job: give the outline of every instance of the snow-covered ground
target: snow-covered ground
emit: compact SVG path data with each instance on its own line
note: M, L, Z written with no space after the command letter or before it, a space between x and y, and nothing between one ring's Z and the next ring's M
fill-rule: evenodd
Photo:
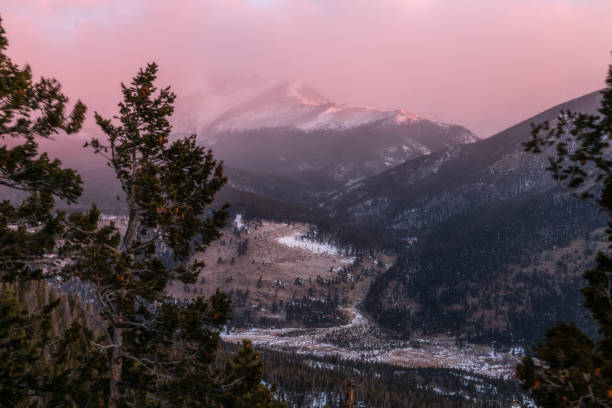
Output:
M340 255L341 254L338 248L332 245L319 242L302 237L298 231L294 233L277 238L276 241L281 244L291 248L299 248L317 255L321 254Z
M243 218L241 214L237 214L234 221L236 228L241 229L246 226L245 225L243 221Z
M365 327L372 323L355 308L346 308L346 312L352 314L352 320L346 325L332 328L304 329L299 328L265 329L256 328L223 334L223 339L227 341L238 342L246 338L250 339L254 344L303 354L326 355L337 355L345 359L349 359L389 363L407 367L437 367L461 369L478 374L507 379L513 376L515 366L520 358L515 349L508 352L497 352L493 348L484 346L470 345L459 347L455 344L453 339L427 338L413 340L410 347L389 348L382 347L369 350L353 350L323 341L324 336L335 331L344 330L356 327Z

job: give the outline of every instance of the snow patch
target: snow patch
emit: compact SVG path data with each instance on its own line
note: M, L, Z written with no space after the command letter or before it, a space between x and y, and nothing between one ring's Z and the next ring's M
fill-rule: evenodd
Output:
M297 232L290 235L284 236L276 239L277 242L288 247L293 248L298 248L310 252L314 254L321 254L340 255L338 248L332 245L320 243L303 237Z
M241 214L237 214L234 221L236 228L241 229L245 227L245 225L243 221L243 218Z

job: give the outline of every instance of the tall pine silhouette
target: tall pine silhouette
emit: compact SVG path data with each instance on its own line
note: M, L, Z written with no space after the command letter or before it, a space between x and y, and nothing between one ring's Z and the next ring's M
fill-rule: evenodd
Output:
M99 308L99 314L93 317L101 336L93 345L107 353L108 403L110 407L129 406L152 407L276 406L269 390L261 384L262 373L258 357L248 342L229 364L217 364L216 351L221 346L219 332L229 319L230 299L226 294L218 292L209 299L199 298L187 303L178 302L167 295L164 290L171 280L194 284L204 264L191 259L195 252L205 250L210 242L219 238L227 216L227 205L213 211L210 207L216 194L227 181L222 168L211 153L196 144L195 136L170 141L171 126L169 120L173 112L174 95L169 88L158 89L155 84L158 66L149 64L138 72L129 86L122 85L123 101L119 103L119 115L112 120L95 113L96 121L106 136L106 140L92 139L91 144L96 153L104 156L120 183L127 208L127 225L121 232L113 223L98 227L99 212L95 207L87 214L73 214L70 218L70 233L62 254L73 260L63 271L66 278L78 277L89 289ZM162 259L162 254L170 253L172 259Z
M612 407L612 258L608 249L597 254L595 267L583 273L587 284L583 290L585 301L584 305L596 322L599 330L599 337L594 339L582 332L572 323L560 323L547 332L544 341L535 347L533 356L526 357L518 367L517 373L524 388L530 391L535 401L543 407ZM576 196L597 206L612 217L612 153L609 146L612 135L612 66L610 66L598 116L563 111L554 126L547 122L533 126L532 140L525 144L526 150L536 153L549 152L549 170L555 178L568 187ZM608 222L607 232L608 241L612 242L612 223Z
M59 133L75 133L81 128L87 107L78 100L71 112L67 112L68 98L62 93L60 82L45 77L35 82L29 65L20 69L6 54L8 42L0 23L0 190L5 198L12 196L13 200L4 199L0 204L0 361L0 403L4 406L51 406L83 405L98 400L92 375L101 355L91 352L85 341L92 333L78 323L65 322L64 329L53 321L61 298L50 299L43 295L52 291L42 279L59 272L63 264L57 253L58 244L64 238L65 213L53 210L56 198L74 202L81 194L81 179L74 170L63 168L59 160L53 160L38 151L38 141ZM37 305L26 298L33 293L41 296Z

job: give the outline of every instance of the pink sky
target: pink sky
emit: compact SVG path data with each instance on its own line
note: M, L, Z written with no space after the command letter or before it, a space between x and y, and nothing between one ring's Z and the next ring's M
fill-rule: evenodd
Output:
M198 83L198 77L213 74L257 75L274 80L301 79L334 101L385 109L401 108L429 118L465 125L481 136L486 137L550 106L603 87L612 48L612 0L174 0L0 0L0 10L10 42L9 54L18 63L30 62L36 75L53 76L61 80L69 96L82 98L92 109L107 112L119 100L119 81L128 82L139 67L152 60L160 64L162 82L178 89Z

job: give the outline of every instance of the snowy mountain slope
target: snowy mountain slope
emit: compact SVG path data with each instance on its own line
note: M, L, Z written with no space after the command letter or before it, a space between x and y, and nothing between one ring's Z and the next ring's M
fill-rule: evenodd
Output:
M191 117L191 126L198 130L202 138L211 141L217 140L216 134L231 131L240 131L267 128L290 127L306 131L323 130L343 130L376 123L384 127L390 127L413 123L426 119L401 109L390 111L382 111L374 109L343 104L337 104L302 82L297 80L280 83L274 83L255 78L251 82L233 78L224 86L215 85L215 82L208 82L201 90L192 92L177 109L180 114ZM466 131L464 143L474 142L479 138ZM179 119L177 126L182 126Z
M303 183L320 186L323 192L334 191L348 183L379 173L403 162L448 147L477 141L478 137L464 127L434 122L402 110L384 111L335 103L303 83L298 81L271 84L264 81L256 81L251 85L242 81L240 86L228 84L219 89L208 86L198 97L196 91L176 108L179 118L192 118L176 120L175 128L197 133L202 142L212 147L216 154L230 166L245 170L279 175L296 179Z
M406 112L402 109L388 112L348 105L337 105L300 81L291 81L273 86L255 97L227 111L212 122L206 131L207 135L228 131L237 131L251 129L283 127L292 127L307 131L330 129L337 130L353 128L376 122L389 126L398 125L408 122L414 122L421 119L417 116Z
M531 123L555 119L561 110L567 109L579 112L595 113L600 100L600 93L594 92L552 108L487 139L471 144L441 149L435 153L409 161L380 174L353 184L327 199L321 206L332 215L358 219L367 218L380 225L381 221L397 230L404 230L408 236L443 221L447 218L474 208L474 204L481 205L493 202L499 202L528 193L536 193L550 190L558 186L545 170L548 162L545 156L525 153L522 143L530 139Z

